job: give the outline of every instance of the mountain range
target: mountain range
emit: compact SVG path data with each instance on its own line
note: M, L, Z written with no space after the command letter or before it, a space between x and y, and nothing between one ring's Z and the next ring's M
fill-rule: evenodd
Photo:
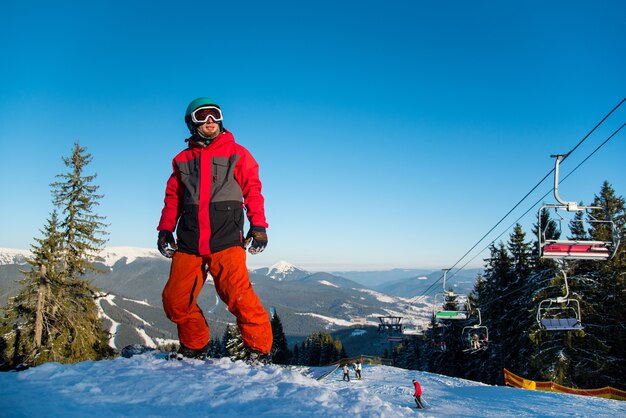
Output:
M417 302L411 300L430 288L438 286L441 272L422 270L394 270L374 272L309 272L283 261L272 266L248 271L254 288L267 310L278 314L290 344L297 342L314 332L322 331L340 335L347 350L358 345L359 351L380 354L388 342L376 333L380 316L398 316L403 318L403 323L410 328L424 325L429 321L432 308L429 297L419 298ZM98 302L104 323L114 337L110 343L118 349L130 344L154 345L177 341L176 327L164 315L161 302L161 292L168 278L170 262L156 250L127 247L112 247L103 251L97 264L106 273L92 274L87 277L103 292ZM19 270L27 270L31 267L25 262L30 252L23 250L0 249L0 305L4 305L9 297L17 293L22 276ZM227 325L234 323L234 318L217 296L210 275L198 300L210 325L213 338L221 338ZM468 293L473 287L472 271L454 279L453 286L457 292ZM351 332L358 327L362 332Z

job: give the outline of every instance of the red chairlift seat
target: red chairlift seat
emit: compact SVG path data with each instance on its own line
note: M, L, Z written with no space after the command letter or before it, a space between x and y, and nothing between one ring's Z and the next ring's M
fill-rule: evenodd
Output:
M601 206L585 206L562 199L558 194L559 180L559 167L561 160L565 158L564 154L551 156L556 157L554 173L554 197L560 204L546 204L539 209L538 236L540 258L568 259L607 260L614 256L619 246L619 238L614 223L607 214L602 220L591 215L593 211L600 212L604 210ZM570 223L579 223L583 226L607 228L611 237L607 241L580 239L550 239L545 236L547 225L541 226L542 214L545 209L554 209L560 219L559 224L567 219L562 215L566 212L588 214L588 219L569 219Z
M611 257L612 253L610 243L602 241L579 241L557 240L547 240L541 248L541 258L566 259L582 259L605 260Z

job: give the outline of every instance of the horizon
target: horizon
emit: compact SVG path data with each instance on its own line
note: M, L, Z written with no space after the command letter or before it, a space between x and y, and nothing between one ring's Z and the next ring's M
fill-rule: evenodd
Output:
M433 272L442 270L444 268L410 267L390 267L385 269L381 268L365 270L357 268L338 269L324 268L314 269L295 264L287 260L280 260L270 265L254 265L248 263L248 270L256 270L264 268L271 269L286 262L289 265L308 272L316 273L320 272L335 273L370 273L390 271L395 270L426 271ZM140 247L122 246L111 246L109 247L104 247L101 252L117 251L124 250L137 251L142 254L149 252L156 257L166 260L157 249ZM5 253L14 253L20 255L27 256L31 254L31 249L14 248L0 247L0 254ZM462 271L473 270L481 270L484 268L481 267L477 268L466 268ZM136 259L140 257L136 254L129 254ZM122 254L119 258L130 255L128 254Z

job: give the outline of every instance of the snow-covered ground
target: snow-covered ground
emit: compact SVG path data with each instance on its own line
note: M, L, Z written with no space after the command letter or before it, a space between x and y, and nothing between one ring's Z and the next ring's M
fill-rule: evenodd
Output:
M340 369L325 379L317 381L329 368L289 369L276 366L252 367L225 359L216 360L210 364L194 360L168 361L148 353L129 358L65 365L50 363L21 372L0 373L0 417L138 417L252 417L257 416L280 417L471 417L626 417L626 402L595 398L491 386L464 380L384 366L364 365L363 379L343 383ZM415 410L412 395L412 378L422 382L427 410Z

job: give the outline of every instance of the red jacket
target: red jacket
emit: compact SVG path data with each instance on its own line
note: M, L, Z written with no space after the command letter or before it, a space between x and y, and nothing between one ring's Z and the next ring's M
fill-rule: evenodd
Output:
M414 396L422 396L422 389L420 383L417 381L416 381L412 383L414 383L415 391Z
M189 147L176 155L172 163L173 171L167 183L163 210L157 230L176 231L179 251L200 255L207 255L234 246L243 245L244 237L243 232L244 224L243 213L245 209L251 226L268 227L264 212L264 199L261 193L261 184L258 173L258 164L247 150L235 142L233 135L226 130L205 147L188 139Z

